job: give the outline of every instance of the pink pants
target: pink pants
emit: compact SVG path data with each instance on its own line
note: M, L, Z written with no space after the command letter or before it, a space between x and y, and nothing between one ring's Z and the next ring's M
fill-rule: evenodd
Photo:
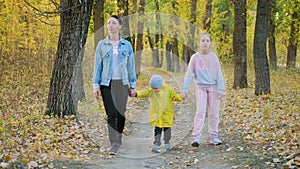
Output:
M207 106L208 116L208 128L210 135L218 135L218 131L219 115L220 100L218 98L218 91L217 86L213 86L209 88L202 88L198 86L196 88L196 113L194 119L194 126L192 134L195 138L196 137L200 138L201 134L202 134L206 115L206 108Z

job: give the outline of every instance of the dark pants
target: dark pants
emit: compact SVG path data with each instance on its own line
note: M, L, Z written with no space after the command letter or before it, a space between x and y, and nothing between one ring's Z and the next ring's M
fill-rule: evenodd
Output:
M169 142L171 138L171 128L169 127L165 127L161 128L159 127L155 127L154 132L154 138L155 136L154 143L156 145L161 145L161 140L162 130L164 134L164 142L165 144L169 144Z
M108 117L107 121L108 125L109 139L111 144L117 143L117 138L118 134L122 134L125 124L126 117L125 119L126 106L129 93L128 85L123 85L121 80L111 80L110 85L108 86L100 86L101 93L106 113Z

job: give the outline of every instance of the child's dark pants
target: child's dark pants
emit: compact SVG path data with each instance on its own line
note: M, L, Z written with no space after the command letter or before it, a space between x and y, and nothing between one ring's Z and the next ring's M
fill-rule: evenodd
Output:
M157 145L161 145L161 140L162 130L164 133L164 142L165 144L169 144L169 142L171 138L171 128L169 127L165 127L161 128L159 127L155 127L154 132L154 144Z

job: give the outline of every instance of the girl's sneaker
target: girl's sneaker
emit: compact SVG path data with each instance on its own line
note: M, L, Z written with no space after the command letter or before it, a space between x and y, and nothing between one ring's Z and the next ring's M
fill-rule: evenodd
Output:
M170 144L168 143L166 144L165 145L165 149L169 151L170 150L172 149Z
M217 145L223 144L222 143L222 141L217 137L219 136L213 135L210 137L210 144Z
M199 147L200 143L200 140L197 136L196 139L195 137L191 144L193 147Z
M156 145L154 145L152 149L152 152L156 153L160 153L161 151L160 146Z

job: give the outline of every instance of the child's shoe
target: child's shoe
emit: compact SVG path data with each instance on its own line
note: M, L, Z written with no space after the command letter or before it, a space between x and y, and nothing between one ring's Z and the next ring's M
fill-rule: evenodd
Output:
M210 138L210 144L217 145L223 144L222 143L222 142L218 137L217 135L212 135Z
M154 145L152 149L152 152L156 153L160 153L161 151L160 146L158 145Z
M168 143L166 144L165 145L165 149L169 151L172 149L170 144Z
M200 143L200 140L197 136L196 139L195 137L191 144L193 147L199 147Z

